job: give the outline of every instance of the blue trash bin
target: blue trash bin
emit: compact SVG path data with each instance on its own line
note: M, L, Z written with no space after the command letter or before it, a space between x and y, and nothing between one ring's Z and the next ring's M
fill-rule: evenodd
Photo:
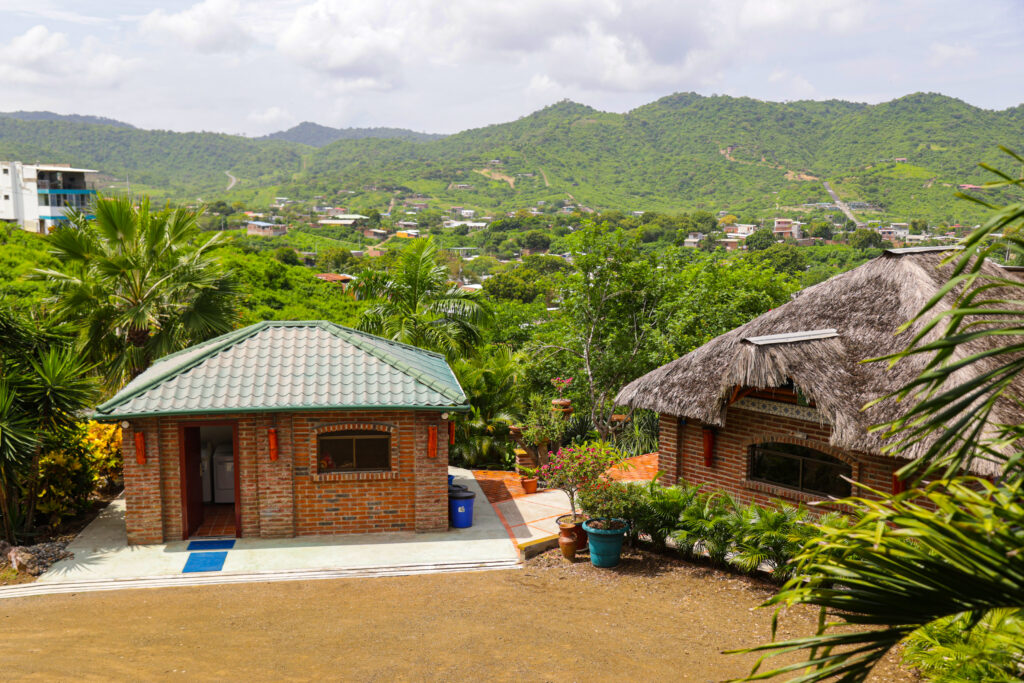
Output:
M472 526L473 520L473 507L475 496L475 492L465 491L449 491L449 510L452 528L468 528Z
M449 474L448 476L447 474L448 480L448 484L451 485L453 484L455 475Z

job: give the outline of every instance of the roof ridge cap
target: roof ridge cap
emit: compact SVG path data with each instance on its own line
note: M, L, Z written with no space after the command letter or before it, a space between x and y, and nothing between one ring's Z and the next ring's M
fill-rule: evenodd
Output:
M151 380L132 390L121 395L121 392L96 408L96 413L104 413L153 388L173 377L194 367L208 358L226 348L253 336L260 331L269 327L268 321L261 321L244 328L233 331L222 336L226 338L220 343L214 345L189 362L166 371ZM183 349L179 354L188 349Z
M461 396L457 395L440 381L410 366L405 362L374 346L367 344L361 337L364 333L327 321L322 321L321 328L339 338L352 344L361 350L388 364L411 377L415 380L440 393L447 398L454 401L460 400L465 401L466 397L464 391L460 391ZM441 355L408 345L401 344L405 347L444 359ZM365 335L386 342L390 341L375 335ZM454 372L449 369L454 378Z

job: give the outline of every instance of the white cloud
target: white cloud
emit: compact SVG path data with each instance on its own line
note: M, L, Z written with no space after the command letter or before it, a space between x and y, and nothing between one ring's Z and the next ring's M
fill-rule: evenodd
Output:
M77 48L72 45L66 33L52 32L42 25L37 25L0 47L0 82L11 84L31 84L50 87L58 84L72 90L79 86L99 86L117 83L121 78L135 68L137 60L124 58L104 50L99 41L87 36Z
M270 107L250 113L247 118L253 122L262 126L276 126L294 120L294 118L288 110L277 106L270 106Z
M929 53L928 62L929 66L937 68L945 66L951 63L960 62L973 59L977 56L977 51L971 46L960 43L955 44L937 43L932 43L929 48Z
M145 34L168 39L182 43L200 52L206 53L233 52L245 50L252 39L240 19L243 14L243 6L236 0L206 0L178 13L170 14L161 9L156 9L142 18L139 24L141 31Z

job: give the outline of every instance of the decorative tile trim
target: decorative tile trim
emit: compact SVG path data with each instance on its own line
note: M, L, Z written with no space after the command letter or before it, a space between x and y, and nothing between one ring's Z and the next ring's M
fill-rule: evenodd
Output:
M784 417L790 417L824 425L831 424L824 414L815 408L780 402L748 397L743 397L729 407Z
M393 425L375 422L343 422L318 425L313 431L310 450L310 479L315 482L348 481L368 481L393 480L401 478L398 465L399 457L399 448L397 434L397 428ZM371 471L335 472L323 473L319 472L318 443L318 438L321 434L341 431L376 431L388 433L390 437L390 471Z

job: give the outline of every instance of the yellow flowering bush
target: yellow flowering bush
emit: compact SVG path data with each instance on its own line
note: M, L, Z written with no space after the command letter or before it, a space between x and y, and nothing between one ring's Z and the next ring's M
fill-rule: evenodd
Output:
M97 490L110 491L120 487L122 478L121 431L118 426L94 422L79 423L79 428L63 441L48 444L40 459L38 476L40 483L36 509L40 524L45 519L51 528L57 527L63 519L79 514L88 508L91 494Z
M122 480L122 470L123 464L121 448L122 440L121 428L117 425L91 421L86 424L86 432L85 441L93 469L96 488L107 490L120 487Z

